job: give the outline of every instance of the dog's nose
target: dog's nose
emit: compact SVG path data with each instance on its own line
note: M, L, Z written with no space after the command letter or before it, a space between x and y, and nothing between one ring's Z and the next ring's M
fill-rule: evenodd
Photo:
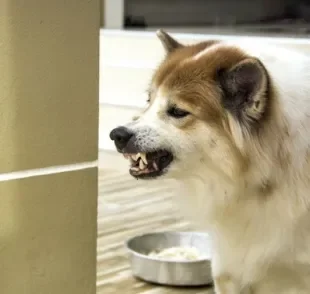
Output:
M126 127L117 127L110 132L110 139L114 141L115 144L118 149L123 149L127 144L130 139L133 135Z

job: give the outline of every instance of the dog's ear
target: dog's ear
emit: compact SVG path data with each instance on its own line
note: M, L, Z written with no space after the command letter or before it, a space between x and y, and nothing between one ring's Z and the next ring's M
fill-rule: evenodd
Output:
M225 109L238 119L249 124L259 121L266 109L266 105L268 97L268 77L267 72L259 60L253 58L249 58L228 69L220 69L217 73L217 78L222 90L222 103Z
M172 37L169 34L162 30L158 30L156 33L157 36L161 42L166 52L166 53L170 53L179 48L183 47L183 45L181 44Z

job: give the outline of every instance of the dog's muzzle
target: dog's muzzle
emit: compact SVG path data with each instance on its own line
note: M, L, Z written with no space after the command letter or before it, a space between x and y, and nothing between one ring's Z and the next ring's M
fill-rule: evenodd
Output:
M113 140L117 150L124 155L125 158L129 159L131 164L130 169L130 174L137 178L154 178L164 174L170 164L173 160L173 154L168 150L161 148L140 147L137 141L136 134L127 128L122 126L123 127L118 127L112 130L110 134L110 139Z

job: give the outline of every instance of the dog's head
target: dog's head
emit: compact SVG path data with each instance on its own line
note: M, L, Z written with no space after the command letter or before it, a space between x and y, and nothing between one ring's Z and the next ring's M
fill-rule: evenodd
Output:
M256 133L267 112L268 96L268 77L266 71L260 61L248 55L237 47L226 45L216 41L210 41L188 46L183 45L164 32L160 30L157 34L166 51L166 56L152 78L149 88L148 106L140 115L126 125L113 129L109 136L115 143L117 150L129 158L131 163L130 172L133 177L146 179L158 177L165 174L173 177L199 172L199 166L209 167L229 177L233 177L246 163L246 156L244 150L244 137Z

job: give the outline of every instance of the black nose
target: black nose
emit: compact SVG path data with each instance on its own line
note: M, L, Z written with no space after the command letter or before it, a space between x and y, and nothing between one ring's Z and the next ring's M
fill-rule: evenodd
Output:
M123 127L117 127L110 132L110 139L114 141L115 144L118 149L123 149L127 144L130 139L133 135L127 128Z

